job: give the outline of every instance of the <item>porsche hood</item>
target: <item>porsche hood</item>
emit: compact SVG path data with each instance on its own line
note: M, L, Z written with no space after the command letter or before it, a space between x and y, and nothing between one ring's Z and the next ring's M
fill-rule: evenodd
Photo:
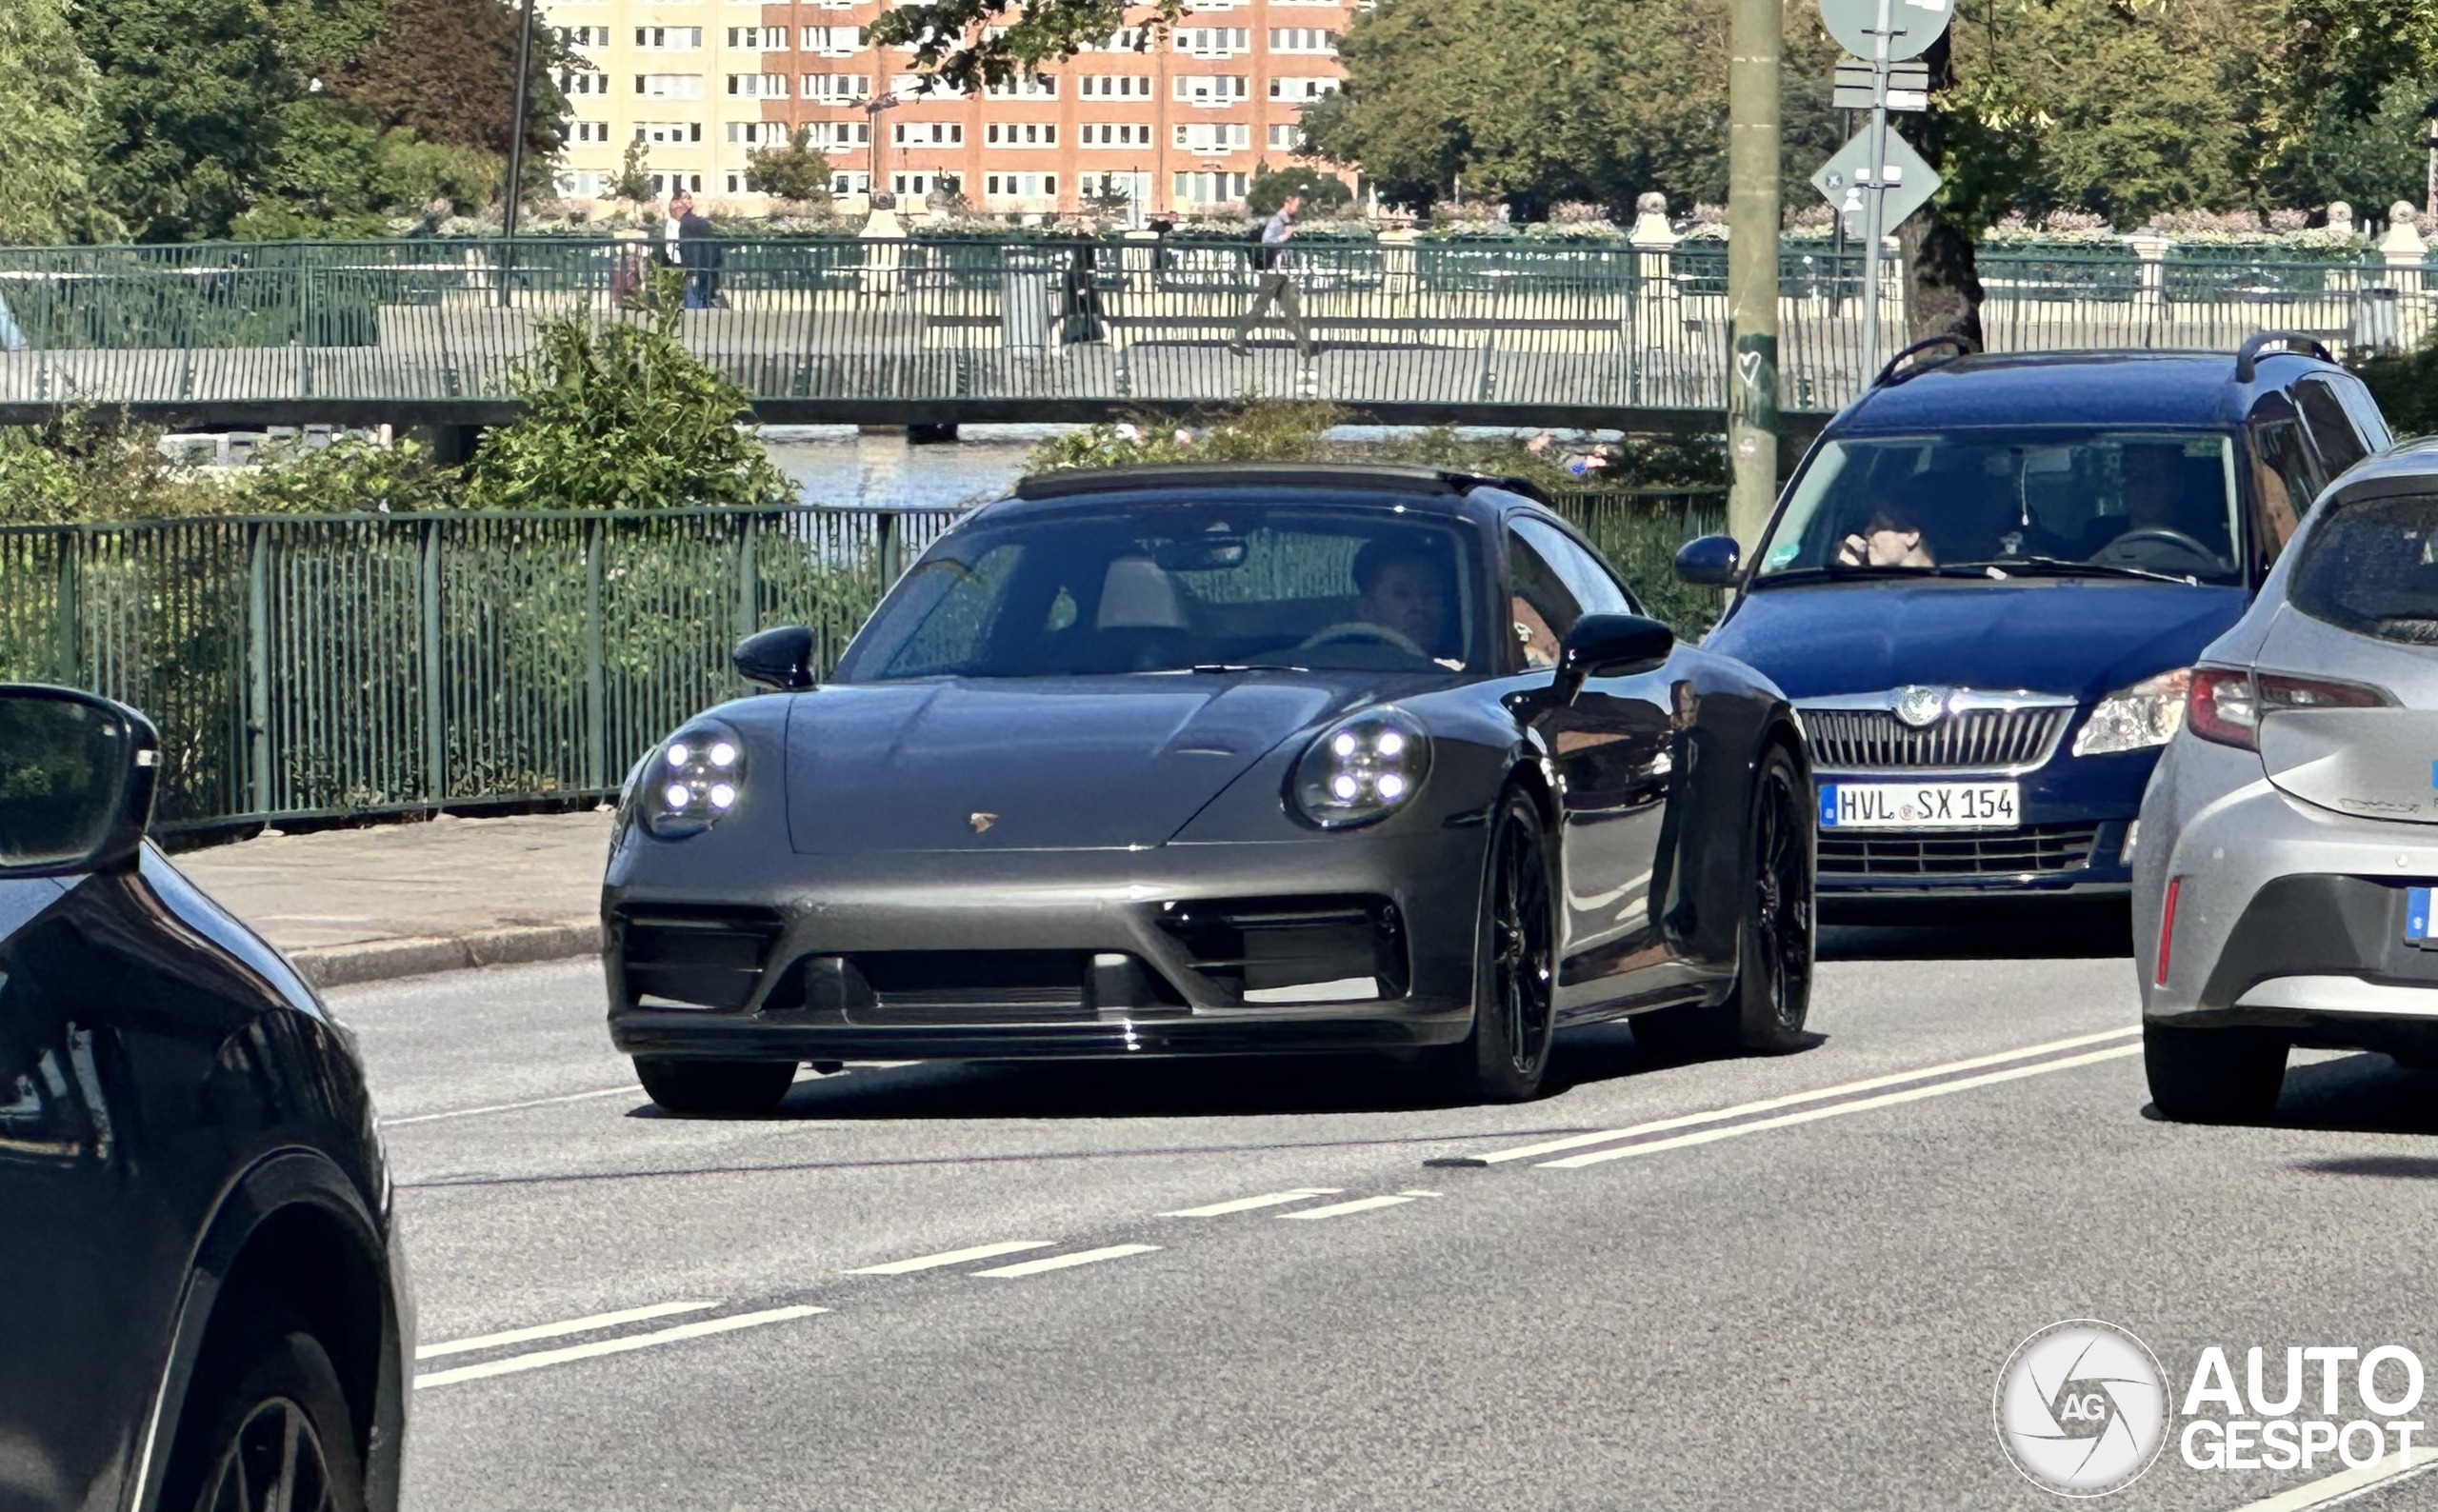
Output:
M1186 674L1123 680L961 681L831 686L795 698L787 726L787 813L791 847L799 853L1116 848L1162 845L1263 755L1346 701L1342 691L1314 684L1208 679Z

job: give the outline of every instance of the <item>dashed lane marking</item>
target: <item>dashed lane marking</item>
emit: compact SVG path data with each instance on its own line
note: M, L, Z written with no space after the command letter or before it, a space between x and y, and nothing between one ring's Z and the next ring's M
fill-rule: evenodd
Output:
M2384 1456L2368 1465L2348 1469L2237 1508L2233 1512L2317 1512L2354 1500L2375 1488L2438 1469L2438 1448L2425 1447Z
M416 1375L413 1383L417 1390L532 1370L581 1360L646 1349L739 1330L791 1321L828 1312L827 1308L801 1304L707 1320L638 1335L629 1335Z
M682 1313L708 1310L717 1303L689 1301L659 1303L441 1343L418 1345L414 1355L418 1361L597 1330Z
M1588 1132L1471 1157L1489 1165L1635 1139L1668 1130L1743 1119L1787 1107L1859 1095L1881 1089L2037 1057L2053 1055L2140 1034L2139 1026L2068 1038L2015 1049L1748 1103L1725 1108L1670 1117L1626 1127Z
M1404 1192L1399 1194L1376 1196L1280 1214L1281 1219L1311 1221L1331 1219L1402 1204L1438 1194L1420 1192Z
M973 1272L975 1276L1012 1279L1156 1251L1163 1246L1142 1243L1128 1243L1060 1255Z
M535 1099L378 1120L381 1127L388 1128L489 1114L507 1112L623 1095L641 1099L644 1095L638 1086L629 1084L620 1086Z
M1303 1202L1318 1196L1337 1195L1341 1188L1299 1188L1216 1203L1190 1208L1161 1213L1155 1216L1170 1218L1196 1218L1214 1217Z
M1669 1138L1600 1149L1538 1164L1542 1168L1574 1168L1726 1140L1740 1136L1886 1107L2139 1054L2143 1046L2133 1044L2111 1047L1839 1103L1756 1121L1701 1129Z
M1053 1242L1043 1241L1002 1242L851 1269L844 1273L851 1275L899 1275L1026 1251L1051 1247Z

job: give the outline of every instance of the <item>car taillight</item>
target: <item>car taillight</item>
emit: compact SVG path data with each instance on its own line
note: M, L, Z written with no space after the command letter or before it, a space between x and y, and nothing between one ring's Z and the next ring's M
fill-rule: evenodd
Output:
M2245 749L2255 749L2259 722L2269 713L2337 707L2384 707L2392 701L2383 689L2360 684L2246 669L2196 666L2188 694L2187 723L2195 736Z

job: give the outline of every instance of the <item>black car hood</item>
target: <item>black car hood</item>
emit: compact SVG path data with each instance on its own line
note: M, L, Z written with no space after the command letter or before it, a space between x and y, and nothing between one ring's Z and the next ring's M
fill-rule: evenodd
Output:
M2242 615L2248 594L2240 588L2106 579L2028 578L2009 583L1932 581L1789 586L1753 590L1705 642L1706 648L1742 659L1776 683L1792 700L1886 689L1911 684L1999 689L2028 688L2092 700L2166 668L2186 666Z
M1349 699L1348 691L1323 682L1249 680L1185 674L1091 679L985 680L833 686L796 698L788 725L787 807L790 845L799 853L1149 847L1163 844L1263 754Z

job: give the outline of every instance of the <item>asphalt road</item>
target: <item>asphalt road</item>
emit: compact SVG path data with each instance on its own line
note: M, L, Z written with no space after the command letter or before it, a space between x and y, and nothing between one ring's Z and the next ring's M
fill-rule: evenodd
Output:
M2016 1342L2055 1320L2094 1316L2132 1329L2159 1356L2177 1402L2204 1347L2267 1346L2405 1344L2438 1370L2438 1079L2368 1055L2301 1056L2274 1126L2218 1130L2164 1124L2147 1112L2122 930L2094 916L2029 915L1962 928L1834 932L1814 1000L1815 1046L1788 1058L1652 1064L1622 1028L1587 1031L1561 1047L1562 1091L1523 1107L1417 1105L1390 1069L1368 1064L862 1066L800 1081L778 1118L722 1122L659 1117L605 1042L597 969L578 964L459 973L332 994L366 1046L384 1113L420 1301L423 1359L408 1453L414 1512L564 1508L950 1509L2029 1508L2068 1505L2011 1468L1992 1430L1992 1388ZM2228 1509L2321 1481L2330 1472L2192 1470L2170 1446L2110 1507ZM2352 1512L2438 1506L2438 1472L2392 1481L2344 1503Z

